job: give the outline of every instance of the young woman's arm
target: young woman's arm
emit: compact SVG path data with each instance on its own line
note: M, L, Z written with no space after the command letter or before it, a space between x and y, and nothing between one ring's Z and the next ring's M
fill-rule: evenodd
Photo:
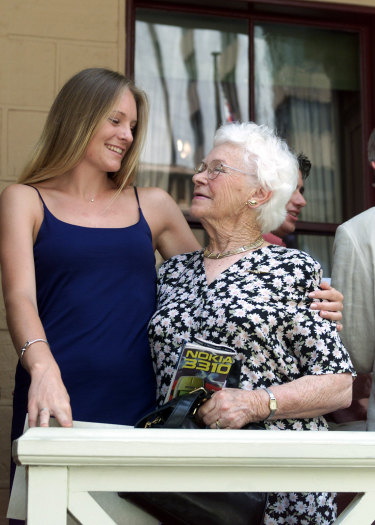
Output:
M175 255L189 252L201 249L200 245L196 239L177 204L169 194L158 188L143 188L140 192L140 197L141 207L152 232L154 246L165 260Z
M19 355L26 342L38 339L47 340L37 309L33 244L44 213L39 199L34 189L21 185L11 185L4 190L0 197L0 258L2 274L2 284L8 327L15 347ZM21 363L31 376L28 405L29 425L34 426L39 422L40 426L48 426L50 416L54 415L62 426L72 426L72 417L68 394L62 381L59 368L47 344L43 342L35 342L25 350Z

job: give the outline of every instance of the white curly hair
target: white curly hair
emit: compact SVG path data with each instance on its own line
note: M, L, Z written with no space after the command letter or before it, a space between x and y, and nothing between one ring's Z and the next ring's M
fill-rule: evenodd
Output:
M243 151L245 165L253 172L251 184L255 187L261 187L265 190L273 192L271 198L264 204L256 209L258 222L261 228L262 233L266 233L275 229L284 221L286 214L286 205L297 186L298 178L298 163L296 157L289 149L285 141L276 135L273 130L264 125L258 125L253 122L241 123L223 124L217 131L214 138L214 147L229 143L240 147Z

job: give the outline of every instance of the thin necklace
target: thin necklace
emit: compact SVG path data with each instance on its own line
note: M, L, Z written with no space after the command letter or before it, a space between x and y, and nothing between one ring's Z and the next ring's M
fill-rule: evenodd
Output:
M253 249L260 247L264 242L262 235L261 235L252 243L248 245L244 245L236 249L230 251L214 253L206 247L203 253L203 257L211 259L219 259L233 255L237 254Z

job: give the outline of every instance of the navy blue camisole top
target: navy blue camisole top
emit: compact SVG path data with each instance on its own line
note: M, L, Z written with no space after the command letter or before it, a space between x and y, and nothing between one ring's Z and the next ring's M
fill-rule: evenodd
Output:
M151 232L140 207L136 190L140 218L136 224L122 228L95 228L73 225L59 220L49 211L40 195L44 209L44 218L34 246L34 252L38 310L53 354L60 368L63 381L70 397L73 416L75 420L133 425L143 415L155 407L155 380L147 334L147 325L156 307L156 274ZM23 431L15 428L22 426L27 409L27 393L29 385L29 376L18 363L15 389L13 439Z

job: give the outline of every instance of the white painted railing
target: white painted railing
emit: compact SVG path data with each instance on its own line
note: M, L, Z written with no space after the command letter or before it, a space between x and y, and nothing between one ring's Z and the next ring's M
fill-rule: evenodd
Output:
M144 524L157 522L138 513L125 502L112 494L106 504L102 492L133 491L302 491L363 492L338 519L336 524L355 525L370 525L375 518L375 433L355 432L240 431L228 430L94 429L34 428L27 431L14 445L14 458L28 468L27 525L62 525L67 523L67 510L82 525ZM117 498L120 503L116 510L113 498ZM98 493L94 499L91 493Z

